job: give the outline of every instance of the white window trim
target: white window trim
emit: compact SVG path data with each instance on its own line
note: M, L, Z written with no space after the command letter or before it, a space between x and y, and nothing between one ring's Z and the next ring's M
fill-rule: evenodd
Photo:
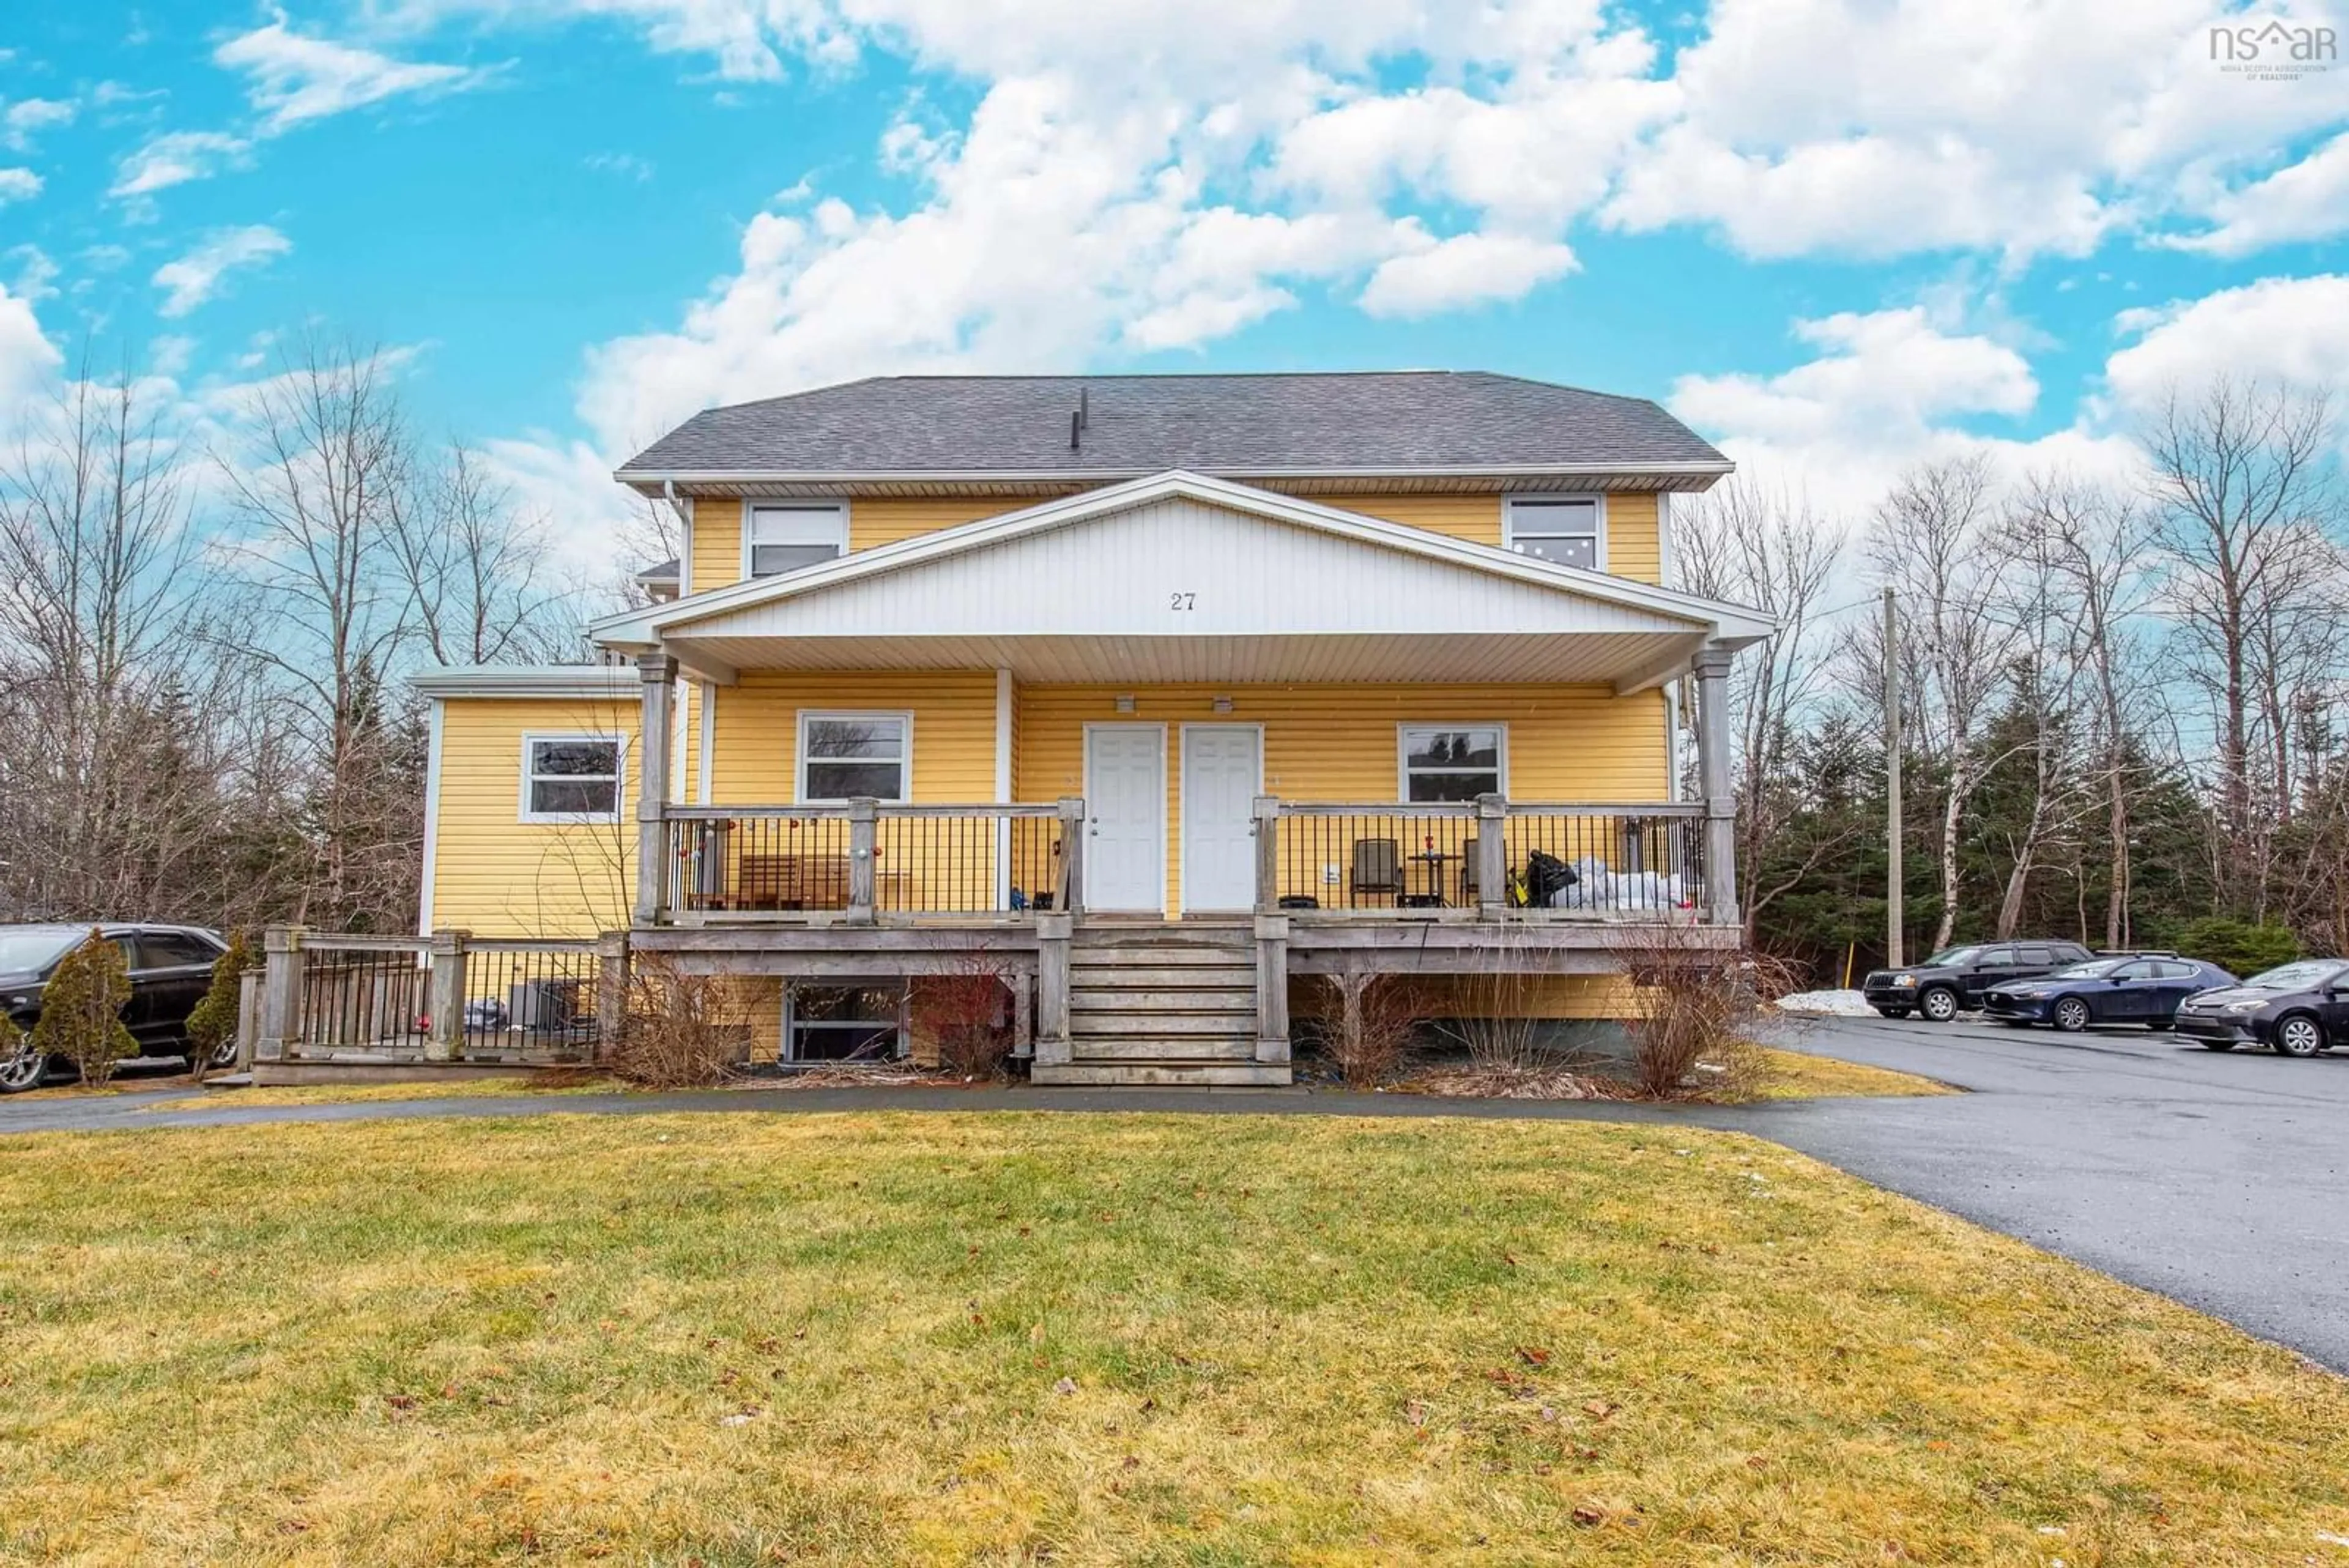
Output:
M1396 741L1397 777L1396 801L1402 805L1439 803L1412 803L1408 794L1410 774L1408 735L1414 731L1452 731L1487 728L1496 730L1496 787L1503 796L1509 795L1509 734L1507 722L1485 720L1464 721L1406 721L1397 725Z
M1589 503L1593 505L1595 535L1594 569L1604 572L1608 569L1609 524L1607 498L1604 493L1531 493L1505 498L1503 519L1503 548L1515 552L1516 547L1516 510L1523 504ZM1544 536L1543 531L1537 531L1537 536Z
M844 500L805 499L771 496L745 498L740 504L740 570L741 581L769 580L752 577L752 526L755 513L762 508L810 513L830 511L837 519L841 556L849 554L850 526L849 504Z
M895 1040L890 1060L902 1060L910 1054L910 988L903 979L866 981L848 980L830 980L808 982L809 989L885 989L894 984L898 990L899 1005L895 1023ZM802 984L787 983L783 986L778 1064L794 1064L812 1060L799 1057L795 1050L796 1006ZM882 1019L845 1021L850 1023L881 1023Z
M914 761L914 714L909 711L858 710L798 710L794 750L794 800L800 804L842 805L846 797L813 797L807 792L808 730L810 721L888 720L902 722L901 792L895 796L876 797L894 804L908 804L913 798L911 786ZM859 759L823 759L828 761L854 761Z
M522 824L567 826L612 824L621 821L626 805L627 773L627 736L609 732L527 732L522 736L518 819ZM616 749L614 809L607 813L536 812L532 807L533 776L533 757L534 745L549 742L564 743L585 742L612 743Z

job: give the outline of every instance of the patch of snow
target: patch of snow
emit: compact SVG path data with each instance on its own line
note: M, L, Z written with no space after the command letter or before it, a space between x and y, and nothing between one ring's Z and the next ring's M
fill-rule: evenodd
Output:
M1776 1004L1780 1012L1819 1015L1847 1016L1864 1015L1873 1012L1861 992L1855 990L1829 990L1800 992L1780 998Z

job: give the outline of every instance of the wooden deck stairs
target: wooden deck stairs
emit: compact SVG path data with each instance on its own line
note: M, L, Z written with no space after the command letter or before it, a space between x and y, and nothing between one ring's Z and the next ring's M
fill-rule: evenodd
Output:
M1105 921L1079 921L1070 942L1069 1032L1071 1060L1051 1064L1039 1059L1031 1070L1034 1083L1048 1085L1284 1085L1292 1082L1288 1062L1257 1062L1257 950L1250 923L1195 921L1124 925Z

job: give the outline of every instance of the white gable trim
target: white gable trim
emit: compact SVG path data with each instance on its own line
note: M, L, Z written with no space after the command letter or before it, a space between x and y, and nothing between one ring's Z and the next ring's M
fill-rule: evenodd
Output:
M848 556L778 577L740 583L669 604L604 618L590 628L596 639L614 644L657 644L664 633L683 632L695 623L733 611L770 604L1177 496L1590 599L1671 618L1720 639L1744 643L1770 634L1773 623L1757 612L1611 576L1555 564L1212 477L1177 470L1067 497Z

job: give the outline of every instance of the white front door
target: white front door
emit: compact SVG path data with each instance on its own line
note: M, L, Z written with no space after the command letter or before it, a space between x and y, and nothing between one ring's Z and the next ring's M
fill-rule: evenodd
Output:
M1165 735L1162 725L1100 724L1086 730L1086 795L1088 821L1084 850L1083 897L1085 909L1108 911L1163 913L1164 887Z
M1185 912L1231 912L1250 910L1255 905L1255 841L1251 831L1254 798L1261 792L1261 731L1253 724L1203 724L1184 727L1181 815L1183 849L1181 902Z

